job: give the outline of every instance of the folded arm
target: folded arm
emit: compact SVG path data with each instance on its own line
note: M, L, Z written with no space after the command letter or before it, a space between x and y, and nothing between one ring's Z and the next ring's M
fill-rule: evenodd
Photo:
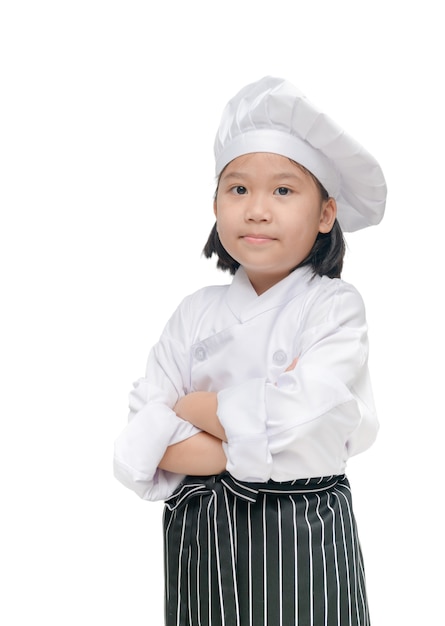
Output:
M227 460L223 449L221 440L205 432L201 432L196 435L176 444L169 446L159 464L159 469L179 474L196 475L205 475L218 474L225 470Z
M192 392L179 400L174 407L175 413L180 417L201 430L212 435L222 441L227 441L226 435L224 429L217 416L217 394L213 392Z
M220 473L226 468L227 459L223 449L222 442L227 442L226 433L217 415L217 394L213 392L193 392L181 398L176 404L174 408L177 415L194 426L204 431L180 443L169 446L158 467L171 472L193 475L206 475ZM291 371L297 363L296 358L285 371Z
M180 474L199 475L207 475L220 473L225 470L227 460L222 447L222 441L226 441L225 432L216 415L217 403L216 393L208 392L194 392L185 396L178 401L174 408L177 415L202 431L204 431L183 441L168 447L159 465L160 469Z

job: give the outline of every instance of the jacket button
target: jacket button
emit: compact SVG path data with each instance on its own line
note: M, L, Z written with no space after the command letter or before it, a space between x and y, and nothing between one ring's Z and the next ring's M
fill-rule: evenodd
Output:
M195 349L194 354L196 360L200 361L204 361L206 358L206 353L205 349L201 346L200 346Z
M277 350L273 355L273 362L278 365L283 365L286 361L287 357L286 353L282 350Z

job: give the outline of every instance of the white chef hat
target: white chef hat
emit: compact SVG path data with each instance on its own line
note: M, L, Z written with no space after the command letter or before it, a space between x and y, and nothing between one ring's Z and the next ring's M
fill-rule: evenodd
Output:
M320 111L295 87L284 79L267 76L245 87L231 99L225 107L215 141L216 175L218 176L226 165L236 157L253 152L270 152L288 157L302 165L314 175L337 202L338 218L343 231L351 232L380 222L384 214L386 195L386 183L381 169L375 158L327 116Z

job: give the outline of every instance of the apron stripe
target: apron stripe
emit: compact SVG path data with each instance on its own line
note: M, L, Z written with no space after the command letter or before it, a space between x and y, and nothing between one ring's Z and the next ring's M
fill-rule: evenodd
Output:
M166 626L370 626L363 563L352 507L349 485L345 476L298 480L286 483L241 483L225 472L219 476L203 477L187 477L167 501L164 513L166 598Z

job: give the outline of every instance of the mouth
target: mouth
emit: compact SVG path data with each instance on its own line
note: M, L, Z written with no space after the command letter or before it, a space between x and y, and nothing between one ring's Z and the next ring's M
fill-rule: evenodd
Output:
M262 234L245 234L247 235L242 235L241 238L242 239L248 243L259 245L269 243L276 240L274 237L272 237Z

